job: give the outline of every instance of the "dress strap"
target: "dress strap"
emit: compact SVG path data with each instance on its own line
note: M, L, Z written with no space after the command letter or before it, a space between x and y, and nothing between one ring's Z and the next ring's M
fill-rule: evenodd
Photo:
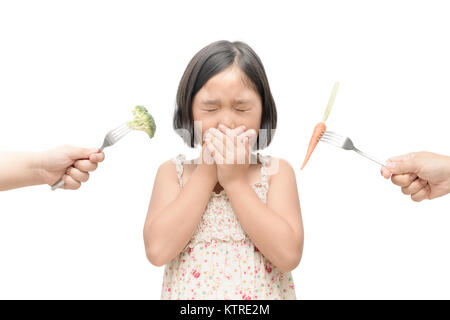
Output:
M261 182L266 188L267 191L269 186L268 183L267 170L266 166L269 164L270 160L270 156L268 155L262 155L259 153L258 152L258 156L260 163L261 161Z
M185 155L183 154L179 154L171 160L175 163L177 172L178 180L181 188L183 186L182 183L183 164L183 163L185 160Z

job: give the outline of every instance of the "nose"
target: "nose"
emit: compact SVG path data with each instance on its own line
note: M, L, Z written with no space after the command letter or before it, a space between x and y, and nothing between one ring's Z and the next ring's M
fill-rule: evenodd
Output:
M235 129L236 127L236 123L237 123L236 119L234 119L233 115L228 112L224 112L221 119L219 119L219 125L220 123L231 129Z

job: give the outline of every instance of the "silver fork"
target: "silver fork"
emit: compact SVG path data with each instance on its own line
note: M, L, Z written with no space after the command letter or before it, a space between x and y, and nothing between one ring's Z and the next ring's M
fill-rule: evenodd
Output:
M104 139L103 145L100 148L101 152L105 148L110 146L116 143L128 133L133 130L125 123L122 124L114 129L113 129L107 133ZM65 184L62 178L57 182L51 186L51 190L55 190L61 187Z
M370 155L361 151L355 147L351 139L347 137L338 134L330 131L325 131L321 136L319 140L343 149L346 150L352 150L365 157L383 166L387 165L385 163Z

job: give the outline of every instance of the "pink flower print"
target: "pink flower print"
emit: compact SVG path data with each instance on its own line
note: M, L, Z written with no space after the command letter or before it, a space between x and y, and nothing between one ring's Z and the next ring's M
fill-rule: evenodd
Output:
M251 300L251 297L245 294L243 294L242 297L243 300Z
M192 271L192 275L196 278L198 278L200 275L200 273L196 270L195 269Z
M255 252L259 252L259 250L255 245L254 250Z
M272 268L268 265L266 265L265 268L268 273L271 273L272 272Z
M187 251L188 254L190 255L192 251L192 249L190 246Z

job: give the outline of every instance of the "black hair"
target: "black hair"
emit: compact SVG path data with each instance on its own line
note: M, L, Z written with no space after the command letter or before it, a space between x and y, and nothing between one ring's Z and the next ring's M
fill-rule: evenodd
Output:
M222 71L235 64L243 71L252 86L260 96L262 103L262 112L260 129L265 129L265 134L259 134L255 145L263 149L269 145L276 128L277 118L276 106L270 90L268 80L262 62L258 56L250 46L243 42L237 41L233 42L223 40L212 43L200 50L190 61L180 81L176 98L176 104L173 121L173 127L179 135L183 128L190 134L181 135L187 145L194 148L198 142L195 141L193 116L192 109L192 103L195 95L209 79ZM260 138L264 140L260 142Z

